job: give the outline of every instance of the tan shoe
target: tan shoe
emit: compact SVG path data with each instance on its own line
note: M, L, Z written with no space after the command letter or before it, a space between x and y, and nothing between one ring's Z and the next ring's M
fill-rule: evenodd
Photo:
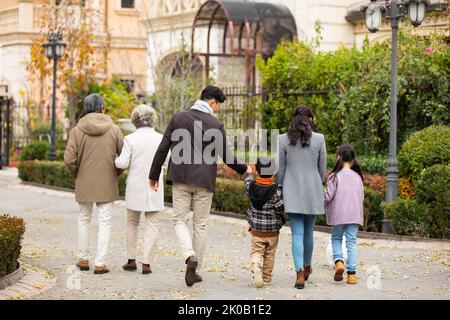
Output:
M338 260L335 265L335 268L334 281L342 281L343 279L343 275L345 268L344 263L340 260Z
M89 262L88 260L84 260L80 259L76 265L81 271L87 271L91 268L89 266Z
M137 269L136 260L134 259L128 259L128 262L122 266L125 271L136 271Z
M149 264L146 264L142 263L142 274L148 274L152 273L151 269Z
M262 271L260 267L255 266L252 271L253 273L253 281L256 288L262 288L264 285L264 283L262 275Z
M300 270L302 271L297 271L297 276L295 284L295 288L299 289L303 289L305 285L305 283L304 270Z
M347 283L353 285L357 284L357 279L356 274L348 274Z
M108 273L111 271L105 266L95 266L94 273L95 274L103 274Z
M306 267L305 265L304 271L304 275L305 281L307 281L309 277L309 276L312 272L312 268L311 265L307 265Z

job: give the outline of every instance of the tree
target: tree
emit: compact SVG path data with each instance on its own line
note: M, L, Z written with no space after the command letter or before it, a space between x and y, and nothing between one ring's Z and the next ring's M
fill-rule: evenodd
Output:
M101 37L94 37L94 33L100 34L103 30L99 28L100 12L88 4L82 6L80 1L69 0L61 1L59 5L55 5L48 0L44 0L43 13L39 35L34 38L31 47L30 58L26 63L29 80L40 86L38 100L41 105L50 100L51 88L51 77L52 63L44 56L43 45L47 40L47 33L51 30L62 30L64 40L67 44L64 55L58 63L58 97L65 97L70 128L74 127L79 117L78 102L89 89L89 85L95 81L96 73L106 69L107 59L102 59L109 49L109 39L108 35Z

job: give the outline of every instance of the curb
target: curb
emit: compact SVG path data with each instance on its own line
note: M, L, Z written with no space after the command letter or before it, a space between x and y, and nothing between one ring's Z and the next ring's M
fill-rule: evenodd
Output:
M408 236L398 235L394 235L381 233L362 231L358 231L358 237L360 238L378 240L410 241L415 242L431 242L446 243L450 243L450 239L445 239L427 238ZM47 185L35 182L21 181L21 184L45 188L58 191L62 191L74 193L73 189L55 186ZM245 215L236 213L219 211L215 210L211 210L211 214L221 216L233 218L243 220L245 220ZM316 231L323 232L331 234L332 226L320 226L316 225L314 229ZM172 203L164 202L165 206L171 208L173 207ZM289 226L289 222L287 222L285 226ZM124 197L120 197L121 200L124 200Z

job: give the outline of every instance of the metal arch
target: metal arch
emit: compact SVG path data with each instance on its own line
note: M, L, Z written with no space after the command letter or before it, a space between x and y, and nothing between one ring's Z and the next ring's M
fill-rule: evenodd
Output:
M257 54L261 54L266 58L273 54L274 48L273 43L277 43L284 35L289 34L291 37L297 34L295 20L287 7L283 5L254 2L241 2L230 0L208 0L200 6L195 16L192 27L191 38L191 56L201 56L205 57L205 74L206 80L209 76L209 61L210 57L241 57L246 59L246 82L248 90L255 87L256 69L254 63ZM210 47L210 40L211 30L215 24L221 27L223 31L222 48L221 52L211 52ZM208 28L207 34L206 53L202 50L197 51L195 48L195 37L196 29L201 26ZM238 32L237 45L235 49L235 33ZM243 48L243 35L245 29L245 48ZM219 19L215 18L219 12L224 16ZM230 39L227 47L227 35ZM268 47L263 44L270 41ZM258 48L259 41L262 45ZM253 46L250 44L253 38ZM265 19L268 17L274 19ZM268 16L265 12L269 12ZM275 24L271 23L275 20Z

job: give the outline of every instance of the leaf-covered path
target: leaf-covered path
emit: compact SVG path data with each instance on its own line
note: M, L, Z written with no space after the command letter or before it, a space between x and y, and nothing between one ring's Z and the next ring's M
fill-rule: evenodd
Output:
M30 296L22 295L18 298L43 299L450 299L450 242L414 242L359 239L359 260L358 273L359 283L355 286L334 282L332 268L328 261L327 252L330 234L316 232L312 274L304 290L298 290L293 287L295 279L291 255L290 228L282 228L275 266L273 284L261 289L251 287L251 275L248 268L250 239L245 221L212 215L209 220L208 239L203 268L200 272L205 280L188 289L184 282L184 265L172 227L170 208L166 208L160 215L160 235L151 275L123 271L121 267L126 260L125 232L126 226L126 209L123 201L117 201L114 206L113 223L108 263L112 273L104 275L94 275L92 271L77 274L72 265L76 262L78 209L73 193L46 189L21 184L14 169L0 171L0 213L25 218L27 228L24 239L21 259L27 267L46 272L57 281L46 289L46 283L40 284L41 293ZM95 213L92 225L91 254L95 247ZM138 253L142 253L142 238L140 230L139 239Z

